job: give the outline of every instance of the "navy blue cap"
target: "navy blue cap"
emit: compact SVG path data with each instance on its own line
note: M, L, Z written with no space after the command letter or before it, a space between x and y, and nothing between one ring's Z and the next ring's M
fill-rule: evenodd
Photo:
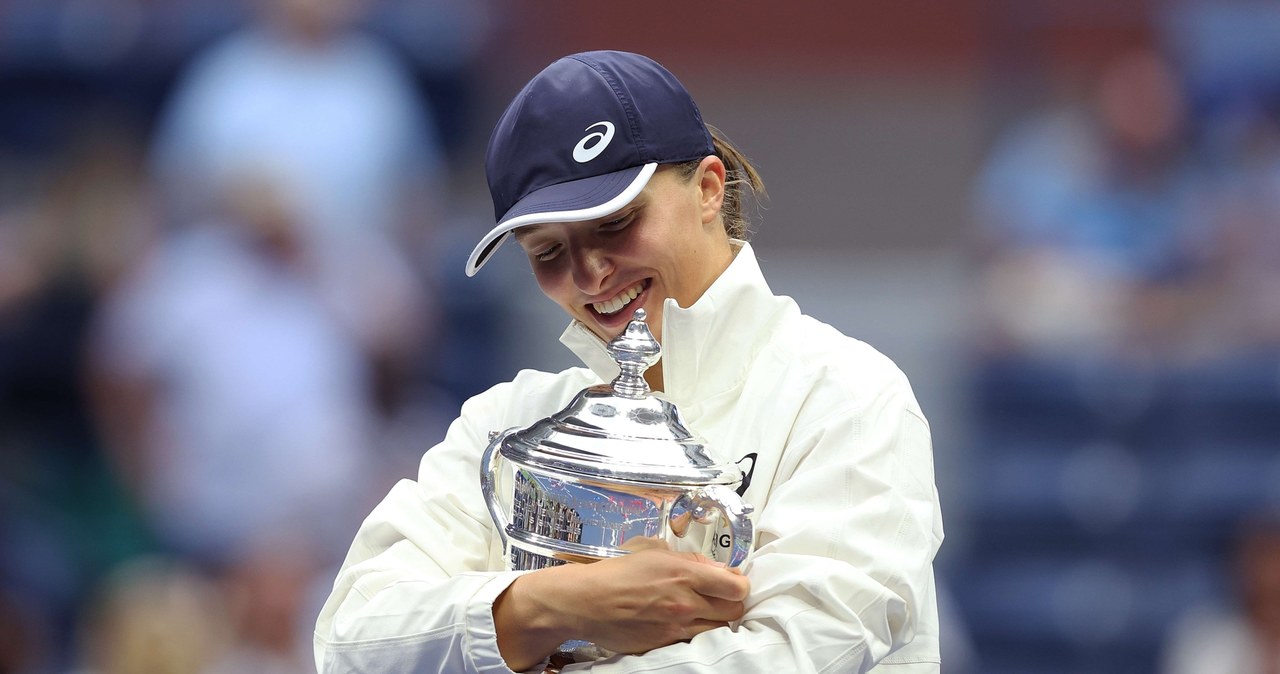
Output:
M593 51L562 57L540 72L518 93L499 120L490 139L485 168L498 224L483 237L467 260L466 273L473 276L515 228L541 223L584 221L608 215L622 208L641 192L659 164L696 160L715 153L712 138L694 101L675 76L653 60L631 52Z

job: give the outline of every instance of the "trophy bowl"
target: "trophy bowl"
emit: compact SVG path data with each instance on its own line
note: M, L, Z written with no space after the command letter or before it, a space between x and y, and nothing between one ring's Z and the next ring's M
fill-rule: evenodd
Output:
M514 428L492 433L481 460L481 488L491 515L500 535L509 569L528 570L566 563L588 563L655 546L698 553L734 568L744 563L752 547L751 507L735 491L744 481L744 472L734 463L717 463L703 440L688 429L675 405L651 394L642 373L660 358L660 348L645 323L645 312L640 308L623 333L609 343L608 350L621 369L614 382L581 390L566 408L523 429Z

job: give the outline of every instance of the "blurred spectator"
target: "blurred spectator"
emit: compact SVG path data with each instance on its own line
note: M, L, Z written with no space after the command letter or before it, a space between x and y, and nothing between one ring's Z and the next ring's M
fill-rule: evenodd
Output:
M86 609L81 626L81 668L74 674L204 674L222 657L229 645L230 629L225 606L213 585L196 573L180 564L160 559L139 558L118 569L102 585L97 596Z
M401 61L385 45L353 28L367 4L356 0L255 0L252 4L256 21L201 55L180 80L160 123L154 150L154 165L171 221L184 224L222 210L227 192L249 182L294 224L296 240L320 297L366 352L375 368L383 404L393 408L405 384L402 375L421 353L430 334L433 297L426 289L435 216L444 170L432 114Z
M1273 518L1247 523L1234 546L1230 567L1239 602L1234 606L1196 607L1181 618L1170 634L1165 648L1163 672L1169 674L1280 674L1280 519Z
M373 446L373 409L369 398L367 365L358 346L334 318L311 283L294 221L252 180L234 191L235 214L176 230L151 252L139 268L104 300L95 350L95 381L101 422L116 456L162 539L174 550L216 568L229 563L265 536L299 528L316 536L316 542L332 559L349 533L378 457Z
M1205 156L1213 177L1212 208L1208 219L1212 234L1203 244L1204 272L1194 295L1196 314L1185 326L1191 353L1202 358L1280 348L1280 227L1276 226L1280 219L1280 87L1258 91L1207 117L1204 132Z
M396 55L376 39L352 28L364 5L358 0L253 0L255 22L200 55L180 79L159 127L155 150L156 170L171 204L185 220L215 207L216 189L247 166L257 166L260 178L271 179L309 231L331 235L392 234L410 222L421 227L421 213L409 213L408 205L428 206L442 168L430 109L414 87L409 71Z
M279 536L263 540L236 560L224 581L235 637L232 647L205 674L303 674L314 673L315 668L311 643L314 617L318 612L317 598L327 596L330 584L329 574L317 574L320 568L306 542L296 536Z
M1133 355L1163 348L1167 318L1149 300L1152 290L1181 283L1198 272L1203 184L1189 152L1186 102L1179 77L1170 62L1151 50L1139 50L1123 55L1103 69L1090 98L1083 106L1056 111L1019 125L998 141L977 183L977 205L984 269L985 347L992 351L1052 356Z

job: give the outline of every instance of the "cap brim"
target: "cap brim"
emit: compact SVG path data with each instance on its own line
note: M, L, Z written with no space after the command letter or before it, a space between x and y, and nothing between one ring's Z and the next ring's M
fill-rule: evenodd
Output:
M533 192L515 204L503 217L496 226L485 235L469 256L466 266L466 274L471 277L482 267L514 229L531 225L554 222L578 222L602 217L618 211L639 195L656 170L657 162L615 172L549 186Z

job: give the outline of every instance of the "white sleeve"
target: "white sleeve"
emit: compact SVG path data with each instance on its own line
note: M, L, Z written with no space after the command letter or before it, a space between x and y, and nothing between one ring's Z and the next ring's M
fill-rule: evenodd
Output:
M880 401L880 409L847 411L797 429L786 451L801 456L788 476L775 486L756 523L760 544L744 568L752 584L745 615L737 626L709 631L683 643L632 656L570 666L564 670L605 674L658 671L703 672L875 672L939 672L937 619L932 560L942 540L941 516L934 482L930 429L911 403Z
M347 672L468 674L472 673L511 673L498 652L491 604L519 573L487 570L500 567L493 555L495 531L479 491L478 458L487 442L488 430L474 427L467 413L494 401L474 398L451 426L443 442L425 452L418 481L401 480L362 524L318 619L314 640L316 663L320 674ZM483 413L470 418L491 418Z

